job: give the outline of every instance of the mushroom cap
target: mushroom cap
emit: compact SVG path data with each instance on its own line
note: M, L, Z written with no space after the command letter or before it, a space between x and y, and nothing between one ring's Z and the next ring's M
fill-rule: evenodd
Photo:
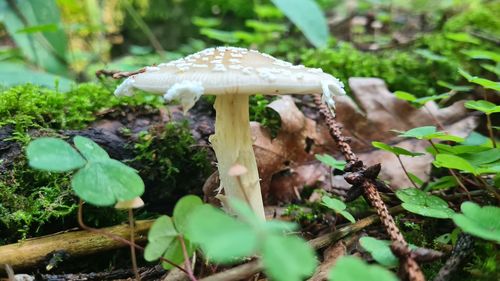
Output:
M295 65L254 50L248 50L244 48L228 47L218 47L207 49L177 60L145 68L143 72L128 77L115 91L115 95L131 95L133 88L155 93L166 94L167 99L180 98L179 92L194 92L195 101L201 94L220 95L232 95L237 94L248 95L260 93L269 95L292 94L315 94L322 93L328 97L345 94L342 83L330 74L324 73L320 68L308 68L302 65Z
M116 209L132 209L139 208L145 205L144 204L143 200L139 197L136 197L136 198L130 200L120 201L117 202L114 207Z

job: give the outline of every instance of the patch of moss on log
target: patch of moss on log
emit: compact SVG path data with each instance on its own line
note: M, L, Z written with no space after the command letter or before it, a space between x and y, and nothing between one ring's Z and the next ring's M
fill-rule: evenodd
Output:
M88 83L79 85L70 91L63 93L32 85L23 85L1 90L0 91L0 245L24 238L46 234L77 226L75 216L77 199L70 189L70 173L49 173L32 170L27 164L24 149L31 139L41 135L71 136L80 134L91 137L94 128L89 128L93 121L98 121L107 112L122 112L123 109L152 112L158 114L163 102L158 96L146 95L138 95L133 97L115 98L112 93L114 86ZM121 135L125 148L131 153L118 158L137 168L147 183L148 192L164 194L154 200L165 200L175 192L177 197L172 200L196 189L200 192L202 183L201 176L208 166L204 152L193 146L195 142L186 123L180 124L172 123L166 125L166 129L160 132L155 130L142 134L151 136L152 140L148 145L141 136L136 148L134 137L126 134ZM118 223L126 219L124 213L110 209L96 208L89 206L86 210L86 222L90 225L101 227ZM131 118L123 112L118 118ZM157 210L164 213L168 208Z

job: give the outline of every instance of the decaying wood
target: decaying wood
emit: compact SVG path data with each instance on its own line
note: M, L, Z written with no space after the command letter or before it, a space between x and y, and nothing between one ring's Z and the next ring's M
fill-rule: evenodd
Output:
M102 272L80 273L76 274L41 274L39 278L40 280L55 281L53 280L62 281L88 281L111 280L121 280L134 277L134 273L128 269L119 269L115 270ZM147 267L137 268L140 275L142 281L156 280L166 272L161 265L157 265L152 267Z
M79 256L97 253L126 246L122 242L111 239L102 235L87 231L70 231L26 240L13 244L2 246L0 248L0 264L8 264L16 270L24 268L33 267L44 262L48 256L56 251L63 251L72 256ZM136 222L135 233L136 243L144 243L147 239L147 232L151 226L154 220L144 220ZM119 225L101 229L108 233L128 239L130 231L128 225Z
M328 274L329 270L333 267L338 259L346 254L347 249L347 243L343 240L341 240L336 243L330 246L324 251L323 256L323 260L316 270L312 277L307 281L326 281L328 278ZM354 239L349 239L350 241L354 241Z
M440 270L434 279L434 281L445 281L452 280L453 274L459 270L460 270L460 265L470 256L474 249L474 238L470 235L463 233L461 233L450 257L449 258Z

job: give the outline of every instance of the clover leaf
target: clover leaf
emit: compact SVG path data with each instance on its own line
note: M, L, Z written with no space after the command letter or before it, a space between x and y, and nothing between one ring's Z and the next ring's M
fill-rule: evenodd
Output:
M253 232L251 227L243 222L236 219L209 205L203 205L194 209L188 221L187 230L187 235L193 243L199 245L207 257L215 262L228 264L237 262L239 258L253 255L256 251L258 243L257 237Z
M360 244L364 249L370 253L373 259L382 265L386 267L396 267L398 264L398 259L392 252L390 248L391 241L379 240L372 237L363 237L359 239Z
M450 96L449 93L447 93L436 95L428 96L420 98L418 98L412 94L407 92L401 91L395 91L394 94L396 98L407 101L414 105L418 107L420 107L427 103L427 102L432 101L438 100L446 98Z
M131 168L119 161L112 159L106 159L97 161L90 161L73 176L71 183L73 190L81 199L97 206L108 206L112 205L118 201L130 200L141 195L144 191L144 184L142 180L135 170Z
M300 238L296 236L269 235L264 241L261 252L266 274L270 276L272 280L293 281L300 281L313 273L317 263L314 251L311 247Z
M276 281L301 280L313 273L317 264L314 252L304 240L296 236L286 236L283 232L293 229L292 224L284 222L273 221L267 222L256 217L245 204L237 201L229 200L229 207L240 219L233 217L209 205L203 205L195 208L190 215L187 226L187 235L193 243L200 246L205 255L211 260L217 263L229 264L237 262L243 258L257 254L261 256L266 274Z
M66 142L60 139L48 137L46 138L40 138L31 142L27 147L27 156L30 166L36 169L54 172L65 172L77 169L83 167L86 163L85 159L70 145Z
M326 196L322 196L322 205L323 205L333 210L337 213L341 215L352 223L355 223L355 219L350 213L346 211L346 205L340 200Z
M419 127L411 129L407 131L395 131L399 133L399 137L415 138L422 140L426 140L439 139L448 141L461 142L465 140L460 137L447 134L444 132L437 131L436 126L422 126L424 127Z
M337 169L343 171L345 167L346 163L346 161L338 160L327 154L317 154L316 153L315 158L324 164L335 169Z
M359 258L351 256L344 256L338 260L334 266L329 273L329 281L361 281L359 280L368 281L396 281L399 279L392 272L380 266L376 265L369 265Z
M468 173L476 174L477 172L475 167L470 163L466 160L456 155L446 154L438 154L437 153L436 158L433 162L434 166L438 167L442 167L446 168L455 169Z
M469 109L480 111L488 115L493 114L491 113L496 113L500 112L500 106L485 100L479 100L475 101L467 101L464 106Z
M371 144L375 147L392 153L396 155L397 156L403 155L413 157L423 155L423 153L412 152L400 147L394 146L390 146L384 143L375 141Z
M402 207L406 210L410 212L418 214L423 216L437 218L450 218L455 212L447 206L449 205L442 199L436 196L428 194L418 189L412 188L408 188L406 189L401 189L396 192L396 196L403 202Z
M118 161L110 158L106 151L93 141L88 138L77 136L73 140L78 153L73 147L63 140L55 138L40 138L31 142L27 148L27 157L31 166L38 169L55 172L64 172L79 169L72 177L71 184L74 192L83 200L97 206L109 206L114 204L118 201L123 201L130 200L139 196L144 192L144 184L137 171Z
M462 214L455 214L452 218L456 225L460 227L465 232L484 239L494 241L500 244L500 208L495 206L487 206L481 207L475 203L471 202L464 202L461 206Z
M153 261L163 257L177 264L184 262L184 255L180 241L179 236L183 235L188 256L191 256L194 251L192 244L185 234L186 225L192 211L197 207L203 205L202 200L198 197L191 194L180 199L175 206L173 214L173 219L167 216L161 216L154 222L148 234L148 243L145 249L144 258L148 261ZM170 269L174 266L168 263L161 263L165 269Z
M483 87L484 88L500 91L500 82L496 82L485 78L474 76L473 76L464 70L459 68L458 71L461 75L469 81L469 82L477 84Z

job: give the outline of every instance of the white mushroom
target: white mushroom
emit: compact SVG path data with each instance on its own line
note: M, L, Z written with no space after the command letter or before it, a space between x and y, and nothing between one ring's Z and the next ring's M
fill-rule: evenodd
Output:
M243 200L249 198L248 203L256 214L264 218L264 212L257 168L253 150L249 124L248 97L257 93L269 95L294 94L323 94L323 99L330 107L334 107L333 96L345 94L342 82L319 69L308 68L301 65L294 65L258 51L232 47L220 47L206 49L187 57L151 68L146 68L144 72L128 77L115 91L115 95L130 95L133 88L163 94L167 100L179 99L186 112L203 94L216 95L215 108L217 112L214 135L209 137L218 160L219 176L227 197ZM238 178L243 187L239 187L235 177L229 176L228 171L236 162L249 170Z

